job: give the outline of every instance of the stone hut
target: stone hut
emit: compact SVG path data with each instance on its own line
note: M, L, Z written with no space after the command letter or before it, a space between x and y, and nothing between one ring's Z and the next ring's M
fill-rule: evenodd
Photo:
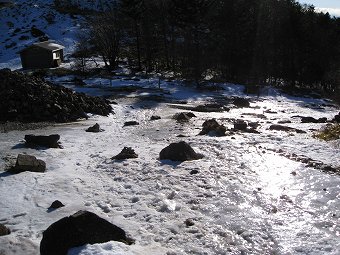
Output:
M46 41L42 42L35 43L27 47L19 52L20 53L21 61L23 69L51 68L60 66L64 58L63 50L65 47L56 43L52 41Z

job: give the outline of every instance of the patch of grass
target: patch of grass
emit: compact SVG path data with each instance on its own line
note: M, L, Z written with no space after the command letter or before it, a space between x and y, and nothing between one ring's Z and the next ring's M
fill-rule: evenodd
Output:
M340 139L340 124L333 124L335 125L328 126L325 128L321 130L316 134L313 136L316 138L318 138L322 140L329 141L333 140Z

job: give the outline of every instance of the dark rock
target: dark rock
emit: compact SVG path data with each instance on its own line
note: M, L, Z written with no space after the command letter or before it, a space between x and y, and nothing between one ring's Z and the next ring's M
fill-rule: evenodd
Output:
M32 26L31 29L31 35L34 37L38 37L45 36L45 33L39 29L34 26Z
M247 130L248 124L244 121L242 120L238 120L234 122L234 129L237 130L243 131Z
M59 143L60 135L56 134L55 134L47 136L41 135L35 136L37 135L25 135L25 137L26 145L29 147L33 147L40 146L50 148L60 148L60 144Z
M222 112L231 110L223 105L214 103L215 104L209 104L199 105L195 107L192 109L193 111L202 112Z
M86 128L86 132L92 132L96 133L101 132L104 130L102 129L101 129L99 124L97 122L95 125L90 127L87 129Z
M275 111L270 110L272 109L268 109L263 112L271 114L277 114L277 112Z
M279 122L278 120L278 124L288 124L293 122L289 120L280 120Z
M272 125L271 125L269 129L272 130L281 131L290 132L303 133L307 133L304 131L299 129L293 128L286 126L274 124Z
M189 172L191 173L189 174L194 175L199 173L199 171L197 170L193 170Z
M131 147L124 147L122 151L117 155L113 157L112 158L112 159L121 160L133 158L138 158L138 156L135 152Z
M318 123L318 120L312 117L301 117L301 123Z
M159 116L154 115L152 116L151 116L150 120L153 121L154 120L158 120L162 118Z
M49 208L50 209L57 209L65 206L63 205L65 204L61 204L63 203L58 200L55 200L51 205Z
M124 123L124 126L132 126L139 125L139 122L135 121L128 121Z
M334 116L333 120L332 121L336 123L340 123L340 111L339 114Z
M185 221L185 225L188 227L193 226L195 225L194 221L191 219L186 219Z
M1 224L0 225L0 236L10 235L8 234L12 233L10 231L5 225Z
M248 99L242 98L235 98L233 101L233 103L235 106L239 108L250 107L250 103Z
M327 123L328 121L329 120L325 117L321 118L318 119L318 123Z
M177 120L179 122L188 122L191 118L196 117L196 115L190 112L181 112L183 113L178 113L173 116L173 119Z
M14 167L10 169L10 172L16 173L25 172L23 171L38 172L45 172L46 168L46 163L42 160L38 159L34 156L28 155L19 154L16 161L16 165Z
M173 143L168 146L161 151L159 157L160 160L167 160L178 161L182 162L185 161L201 159L203 157L202 155L195 152L190 145L183 141L182 141L178 143Z
M109 102L101 98L88 96L82 93L77 93L70 89L60 86L56 86L46 81L42 77L32 76L14 71L13 72L2 69L0 72L0 91L0 121L40 122L44 121L61 122L65 122L74 121L81 118L87 118L87 113L102 115L107 115L113 111Z
M122 229L101 218L92 212L84 211L78 211L76 214L63 218L49 226L43 233L43 237L40 244L40 255L67 255L68 249L88 244L102 243L110 241L119 241L130 245L132 242L126 235L125 231Z
M212 119L205 121L202 125L202 131L199 133L200 135L213 134L217 136L224 136L226 131L226 127L225 126L220 124L214 119Z

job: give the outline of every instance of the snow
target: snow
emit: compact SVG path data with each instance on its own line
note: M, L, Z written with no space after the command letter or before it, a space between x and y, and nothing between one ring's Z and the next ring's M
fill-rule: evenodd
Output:
M168 100L164 102L141 100L143 95L137 91L124 98L116 99L117 105L112 105L115 113L107 117L93 116L87 120L35 130L7 132L0 135L0 168L4 169L10 159L15 159L19 153L27 153L47 162L47 172L42 174L27 172L15 175L0 172L0 222L11 228L12 234L0 238L0 254L38 254L42 233L50 224L79 210L89 210L124 229L136 242L130 246L116 242L88 245L69 250L70 255L186 254L340 254L340 176L323 172L282 156L271 149L277 149L309 157L337 167L340 165L340 148L333 143L324 142L313 138L311 129L318 129L326 124L301 124L299 118L291 118L295 115L331 118L339 112L339 108L330 106L326 100L291 97L269 88L268 94L258 98L250 96L251 108L235 109L222 113L195 113L196 117L186 124L179 124L171 118L175 113L183 111L175 106L189 106L218 100L225 96L247 96L242 93L243 86L225 84L223 92L199 92L193 87L188 87L178 82L162 82L158 91L158 79L143 79L136 81L112 80L112 86L133 85L149 88L144 94L163 96ZM198 136L202 123L209 118L215 118L230 129L233 125L232 119L243 119L247 121L258 121L260 134L240 133L223 137ZM182 163L158 160L159 152L169 144L185 139L197 152L204 154L204 159ZM30 149L22 146L24 135L29 134L60 134L64 149ZM268 130L269 125L287 118L293 122L286 125L307 131L306 135ZM111 160L126 146L132 147L140 158L121 161ZM108 94L111 90L94 85L109 84L109 80L88 79L86 83L94 87L87 92ZM84 130L97 122L105 131L101 133L89 133ZM66 206L51 212L47 209L53 201L58 199ZM140 126L122 127L127 120L137 120ZM156 121L148 121L153 114L163 118ZM187 100L187 105L176 105L177 100ZM194 226L185 226L188 218L194 222ZM247 114L265 114L266 120L257 116ZM198 170L198 174L190 175L191 170ZM179 133L187 136L179 139ZM277 113L266 113L268 109Z

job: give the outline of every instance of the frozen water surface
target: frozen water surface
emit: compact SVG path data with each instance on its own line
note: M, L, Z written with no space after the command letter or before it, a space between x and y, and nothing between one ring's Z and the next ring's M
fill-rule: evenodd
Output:
M115 114L108 117L92 116L89 120L29 131L13 131L0 134L1 169L20 153L31 154L47 162L47 172L42 174L24 172L15 176L0 172L0 222L8 226L12 231L11 235L0 238L0 254L38 254L42 233L50 224L81 209L89 210L123 228L137 242L130 246L115 242L83 246L70 250L68 255L121 254L285 254L340 254L340 193L340 176L309 167L302 163L291 160L274 151L279 149L290 154L302 155L336 167L340 166L339 147L313 138L311 129L320 129L325 124L302 124L294 115L332 118L340 109L329 106L313 107L325 103L321 100L289 97L272 90L268 96L251 97L251 108L235 109L222 113L194 113L197 117L184 124L177 123L172 117L175 113L184 111L173 106L176 100L186 100L189 106L207 102L222 96L246 96L241 93L242 86L225 86L226 90L222 93L201 92L175 83L161 83L166 102L144 101L134 97L142 95L131 93L128 98L117 99L118 104L113 106ZM224 137L198 136L203 121L213 117L231 129L235 118L259 123L258 134L236 132ZM169 144L181 140L187 141L196 151L204 155L204 159L182 163L158 160L159 151ZM22 147L24 135L29 133L36 134L60 134L64 149L35 150ZM304 134L289 133L269 130L270 125L284 119L293 121L286 125L308 131ZM132 147L138 153L140 158L122 161L110 160L126 146ZM97 122L106 131L96 134L88 133L84 130ZM55 199L62 201L67 206L51 212L46 210ZM127 83L142 86L157 86L157 80L143 80ZM123 127L125 121L137 120L140 126ZM156 121L148 121L153 114L163 118ZM195 225L187 227L186 219ZM253 114L264 114L265 119ZM189 174L193 170L198 170L197 174Z

